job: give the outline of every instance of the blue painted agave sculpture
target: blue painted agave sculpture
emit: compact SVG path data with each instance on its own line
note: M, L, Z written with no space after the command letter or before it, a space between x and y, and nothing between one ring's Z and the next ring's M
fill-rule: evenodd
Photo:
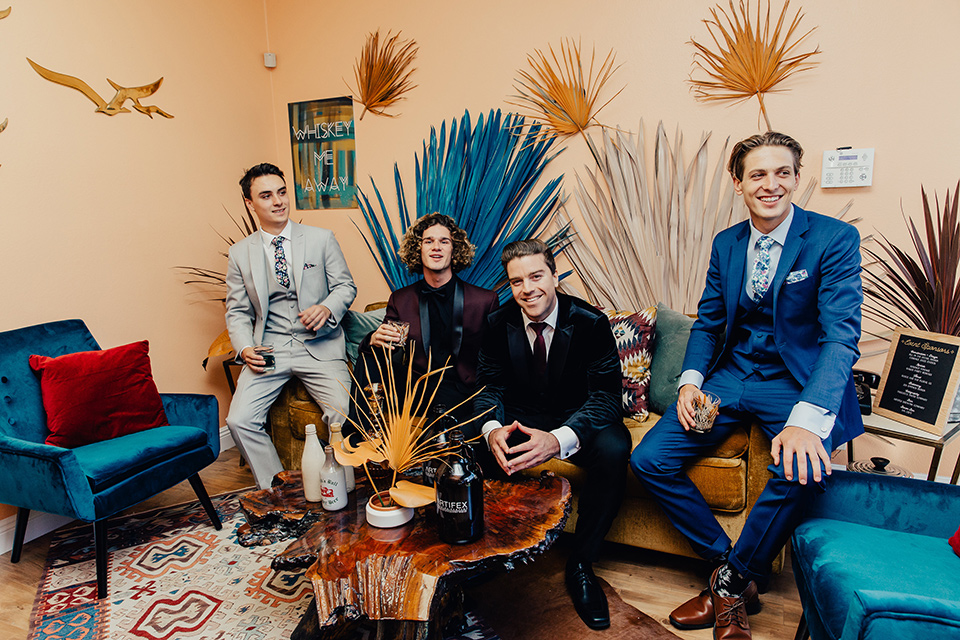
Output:
M358 202L370 232L364 239L392 291L417 281L418 274L410 274L398 257L401 236L417 218L435 212L451 216L467 233L477 250L473 265L459 274L467 282L490 289L505 288L500 259L502 248L511 241L533 237L546 228L561 204L561 177L553 179L537 192L537 187L544 169L561 151L550 153L556 138L544 134L538 122L526 128L523 116L491 110L486 119L481 116L473 128L468 110L458 124L454 118L447 133L446 120L441 124L439 135L432 127L429 139L424 141L422 153L416 157L416 209L413 217L407 203L402 179L397 164L393 167L399 215L392 217L375 182L371 181L378 207L374 208L362 188ZM557 253L565 246L566 232L562 230L544 239Z

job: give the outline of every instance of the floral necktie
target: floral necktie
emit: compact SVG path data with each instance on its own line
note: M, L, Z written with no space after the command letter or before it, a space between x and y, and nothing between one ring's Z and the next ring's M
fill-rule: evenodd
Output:
M757 302L763 297L769 287L770 249L774 241L770 236L763 235L757 241L757 245L758 252L755 260L751 277L751 284L753 291L752 299Z
M283 239L281 236L277 236L272 242L275 248L275 273L278 283L285 288L289 288L289 279L287 263L282 243Z

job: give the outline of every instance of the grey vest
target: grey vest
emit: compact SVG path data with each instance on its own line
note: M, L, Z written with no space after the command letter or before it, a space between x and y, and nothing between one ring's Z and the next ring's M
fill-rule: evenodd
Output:
M267 267L268 296L269 302L264 327L264 342L279 345L291 338L300 343L314 336L299 320L299 305L292 272L290 276L290 289L284 288L278 282L275 274L269 271L269 260L265 260Z

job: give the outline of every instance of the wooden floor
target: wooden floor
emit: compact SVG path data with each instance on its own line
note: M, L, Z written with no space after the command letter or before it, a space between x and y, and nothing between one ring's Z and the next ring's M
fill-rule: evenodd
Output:
M619 591L624 600L661 622L683 639L708 640L713 637L711 630L679 631L669 626L668 615L675 606L698 593L706 584L708 570L704 562L618 545L612 545L605 551L602 561L595 566L596 572ZM0 638L7 640L22 640L28 636L30 615L48 551L50 534L25 544L20 562L15 565L9 562L10 552L0 556ZM763 611L750 619L755 640L789 640L793 638L801 615L799 600L788 558L784 573L773 578L769 592L761 596ZM248 467L238 465L239 455L235 448L222 453L217 461L200 474L210 495L251 486L253 482ZM189 484L185 482L129 510L135 512L194 500L195 496Z

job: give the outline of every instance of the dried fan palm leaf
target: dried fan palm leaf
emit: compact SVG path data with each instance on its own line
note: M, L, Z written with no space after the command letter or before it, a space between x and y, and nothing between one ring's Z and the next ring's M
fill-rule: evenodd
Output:
M960 219L957 214L960 201L960 181L952 199L948 189L941 209L938 197L935 201L936 219L933 214L925 190L921 188L924 218L924 236L920 234L913 221L903 214L912 243L916 259L881 235L876 241L879 251L864 247L863 252L871 261L864 269L864 314L886 328L909 327L956 336L960 336Z
M712 19L703 19L715 46L715 50L693 39L689 42L695 47L694 65L705 73L708 79L690 79L695 97L703 101L728 100L741 103L756 95L759 102L761 114L768 130L772 129L764 102L765 93L784 91L776 87L784 80L797 73L815 67L817 62L808 60L820 52L819 47L812 51L798 52L797 48L815 28L795 38L803 14L799 10L784 31L789 1L785 2L771 34L769 0L767 4L765 20L761 23L760 3L758 1L755 24L751 19L749 2L740 1L738 11L730 0L730 15L719 6L711 10Z
M622 88L598 108L601 90L620 65L615 65L615 53L611 50L596 70L596 49L592 51L589 68L585 72L581 54L580 43L566 40L561 42L559 59L551 44L549 48L549 57L539 49L527 57L532 71L521 70L515 88L520 94L514 97L517 101L508 103L528 110L531 115L547 124L543 135L569 136L584 132L588 127L598 124L597 115L605 106L622 92Z
M356 100L365 106L359 117L360 121L368 110L378 115L394 116L384 112L402 98L404 94L417 86L410 83L410 77L416 68L410 68L419 50L414 40L399 41L400 32L393 36L388 32L385 41L381 44L379 30L369 35L361 55L355 66L356 90L350 89L358 96Z

